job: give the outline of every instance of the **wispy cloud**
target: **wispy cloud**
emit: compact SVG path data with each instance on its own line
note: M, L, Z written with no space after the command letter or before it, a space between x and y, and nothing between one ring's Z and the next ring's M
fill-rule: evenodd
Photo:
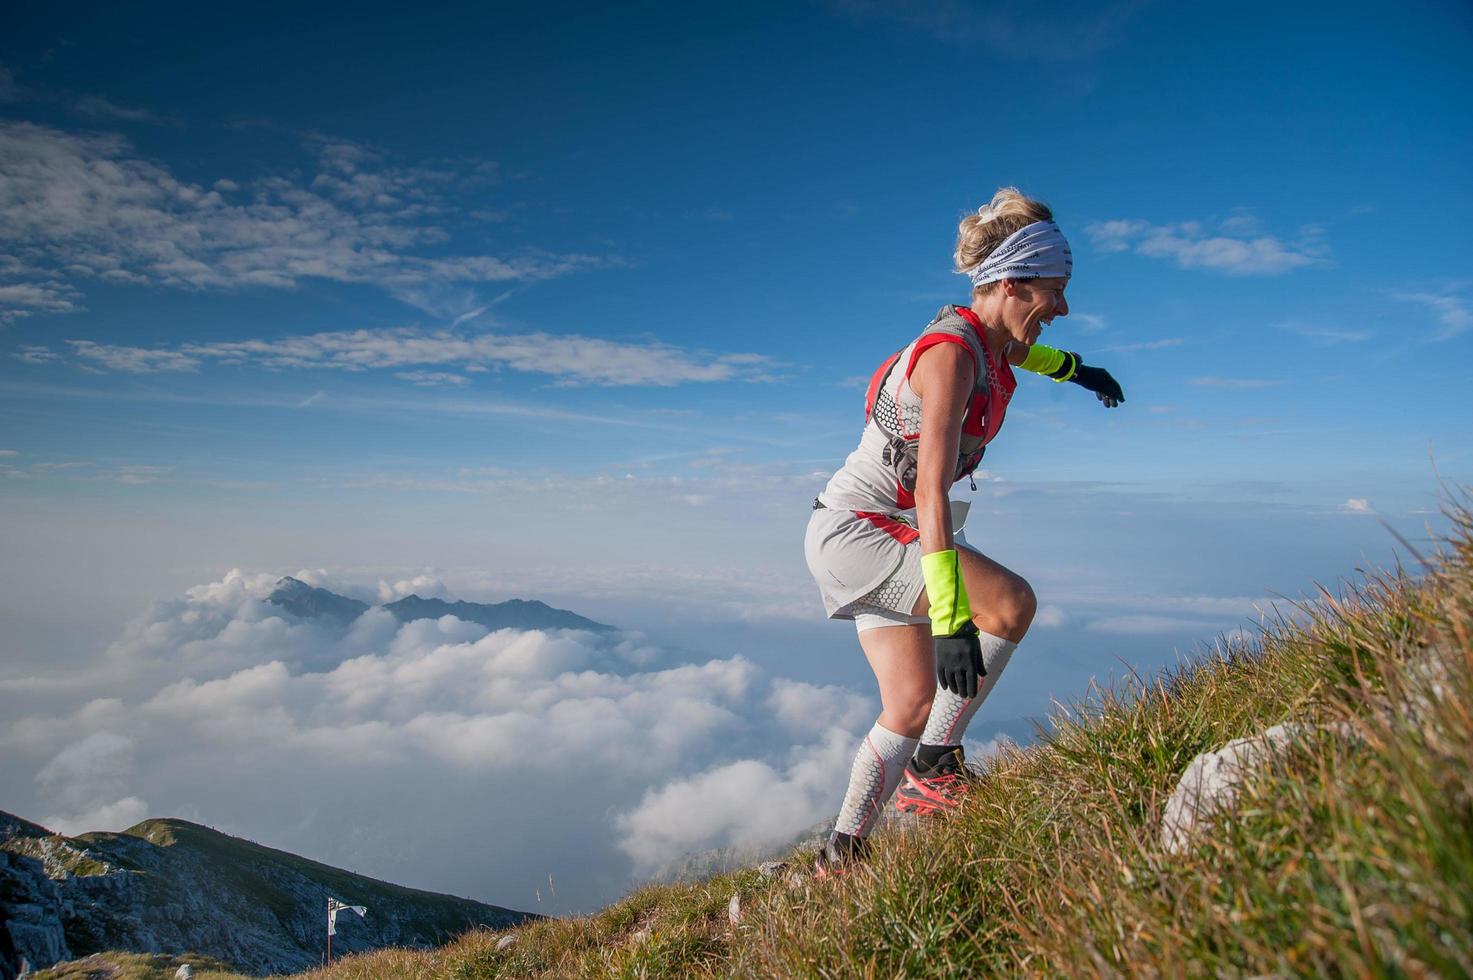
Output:
M6 285L0 285L0 324L37 313L74 313L81 308L77 301L80 295L77 290L61 282L52 280Z
M176 348L147 348L103 344L85 340L68 340L78 358L91 365L128 373L192 372L206 362L236 365L250 364L271 369L328 369L354 372L375 369L399 369L397 376L418 385L463 384L468 380L459 373L423 370L431 366L454 366L465 372L491 367L552 376L558 384L587 383L606 385L672 386L692 382L768 381L779 365L766 356L749 353L712 354L659 343L635 344L584 336L543 333L461 332L412 328L328 332L275 339L180 345Z
M1083 333L1093 333L1101 331L1107 328L1108 322L1104 316L1098 314L1071 312L1068 317L1069 325Z
M1090 350L1090 354L1105 353L1126 352L1163 349L1183 345L1185 338L1166 338L1156 340L1094 349Z
M455 217L443 194L468 182L495 180L494 165L484 163L439 167L389 167L369 151L341 141L316 140L317 172L309 177L269 176L242 188L226 178L202 185L179 179L166 167L141 157L123 137L110 134L77 134L24 122L0 122L0 179L8 188L0 204L0 246L16 257L0 274L0 306L12 312L69 312L77 306L73 281L93 280L193 289L290 288L311 279L374 284L396 294L439 285L538 281L612 261L581 254L556 254L526 250L513 255L444 254L450 235L444 224Z
M1364 498L1348 498L1339 508L1341 513L1360 515L1374 515L1375 511L1369 500Z
M459 386L467 384L469 380L462 375L446 372L411 371L395 373L395 377L408 381L415 385L423 387Z
M1227 378L1210 376L1191 379L1190 383L1194 386L1227 389L1250 389L1270 387L1283 385L1285 381L1276 379Z
M0 102L8 102L19 101L28 94L26 88L17 81L13 71L0 65Z
M198 358L176 351L116 345L101 344L86 340L68 340L76 357L88 364L127 373L191 372L197 370L201 362Z
M1144 0L1117 0L1109 3L1053 5L1043 10L972 4L959 0L829 0L830 8L842 15L862 21L891 21L930 35L943 42L960 45L982 44L1007 57L1031 61L1071 61L1093 56L1119 43L1130 20L1149 3ZM1049 37L1050 44L1037 43L1041 36Z
M1430 338L1435 341L1444 341L1452 339L1473 328L1473 309L1466 298L1453 291L1442 292L1417 292L1400 294L1400 298L1427 307L1435 313L1443 328Z
M56 360L60 357L47 346L43 345L22 345L18 352L11 353L12 357L28 364L45 364Z
M1352 330L1291 321L1281 324L1282 329L1324 345L1333 345L1345 343L1357 343L1369 340L1373 334L1367 330Z
M1296 240L1287 242L1271 234L1258 233L1256 221L1243 215L1236 215L1210 228L1202 222L1192 221L1170 224L1157 224L1135 219L1118 219L1090 224L1085 229L1093 244L1102 251L1112 253L1131 251L1140 255L1168 260L1185 269L1205 269L1232 275L1278 275L1301 267L1325 263L1325 250L1318 227L1302 227Z
M119 105L105 98L93 95L80 98L75 105L75 109L82 114L95 118L137 122L159 125L169 124L170 120L145 108Z
M1107 617L1091 621L1085 628L1089 631L1129 635L1157 635L1173 633L1201 633L1212 625L1201 620L1172 617L1148 614Z

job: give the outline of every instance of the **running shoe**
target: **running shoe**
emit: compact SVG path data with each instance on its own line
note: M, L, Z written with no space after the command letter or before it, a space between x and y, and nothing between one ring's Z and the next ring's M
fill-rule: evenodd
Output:
M849 873L864 860L868 852L868 839L835 831L828 841L817 853L814 864L814 879L819 880L841 877Z
M895 793L895 807L900 812L926 816L956 809L976 776L964 763L964 750L959 746L941 756L933 767L923 773L917 770L914 758L907 764L902 782Z

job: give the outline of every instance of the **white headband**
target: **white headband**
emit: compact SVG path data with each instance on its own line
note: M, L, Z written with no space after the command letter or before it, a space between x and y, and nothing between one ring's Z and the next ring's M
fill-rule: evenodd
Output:
M1007 238L981 262L965 272L974 287L1005 279L1031 279L1051 277L1069 278L1072 273L1072 254L1069 244L1054 221L1038 221L1024 227Z

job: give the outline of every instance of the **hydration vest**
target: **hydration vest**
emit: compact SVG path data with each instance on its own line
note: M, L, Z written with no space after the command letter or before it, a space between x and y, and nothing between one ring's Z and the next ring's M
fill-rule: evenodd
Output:
M873 421L886 440L881 461L895 473L898 502L903 508L913 508L920 432L920 400L910 388L908 380L921 354L940 343L956 343L967 348L973 357L975 372L974 386L965 409L953 481L971 476L981 461L987 444L997 435L1016 383L1010 369L998 370L982 340L980 322L970 308L949 305L942 308L917 339L885 360L872 375L866 394L866 423ZM895 366L905 359L903 375L895 379Z

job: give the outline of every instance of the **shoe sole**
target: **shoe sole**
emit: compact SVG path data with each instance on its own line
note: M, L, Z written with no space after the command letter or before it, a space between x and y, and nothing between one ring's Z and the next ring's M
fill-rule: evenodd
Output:
M956 809L956 805L909 799L898 799L894 802L896 810L903 813L914 813L921 816L927 816L942 812L948 812Z

